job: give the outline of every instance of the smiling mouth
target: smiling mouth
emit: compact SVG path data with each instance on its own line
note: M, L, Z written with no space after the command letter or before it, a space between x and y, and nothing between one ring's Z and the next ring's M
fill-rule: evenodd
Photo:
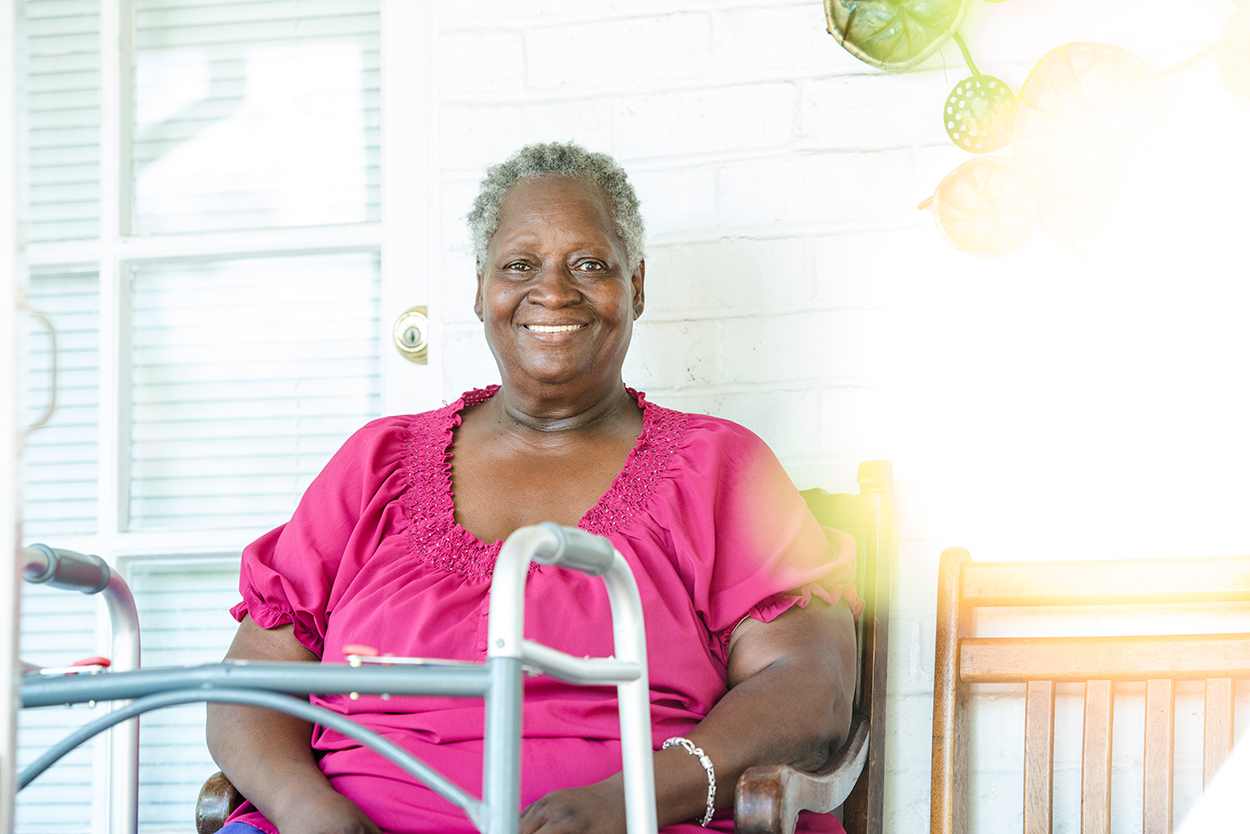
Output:
M560 325L545 325L531 324L522 326L526 329L538 333L559 333L576 331L586 326L582 324Z

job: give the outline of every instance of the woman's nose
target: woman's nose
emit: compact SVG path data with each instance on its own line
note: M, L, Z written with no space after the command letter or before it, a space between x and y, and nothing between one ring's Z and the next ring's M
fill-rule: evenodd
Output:
M581 297L574 278L568 268L562 265L544 267L540 272L527 297L532 302L542 304L549 307L560 307L576 303Z

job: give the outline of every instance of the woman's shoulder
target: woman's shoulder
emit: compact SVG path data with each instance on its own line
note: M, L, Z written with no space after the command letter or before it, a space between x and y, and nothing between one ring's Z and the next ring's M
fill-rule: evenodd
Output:
M721 454L739 450L768 448L766 444L755 432L743 425L727 418L696 412L687 412L661 406L647 400L640 394L640 400L648 412L649 422L660 429L659 433L672 433L678 449L712 449Z

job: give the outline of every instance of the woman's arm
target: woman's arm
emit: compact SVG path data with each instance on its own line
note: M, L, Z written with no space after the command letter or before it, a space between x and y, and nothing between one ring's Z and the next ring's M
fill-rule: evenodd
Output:
M856 645L852 614L844 601L832 607L815 597L806 608L793 607L768 624L748 618L735 631L729 643L728 693L687 737L712 760L717 776L716 808L730 807L738 778L751 766L762 764L789 764L804 770L818 769L848 734L855 685ZM623 787L620 774L595 785L553 792L527 808L522 816L521 834L563 834L567 832L621 832L625 831ZM679 747L657 752L654 759L659 827L703 817L707 793L707 775L697 758Z
M320 770L311 752L311 724L295 716L255 707L209 703L207 710L207 740L212 757L231 782L284 834L381 834L378 829L355 804L335 791ZM320 662L316 656L297 641L290 625L264 630L246 615L225 658L229 660Z

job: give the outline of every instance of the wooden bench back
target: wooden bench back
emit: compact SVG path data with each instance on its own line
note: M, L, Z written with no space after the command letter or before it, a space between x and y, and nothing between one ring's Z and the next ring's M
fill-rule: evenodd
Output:
M1250 602L1250 556L1191 559L976 563L963 548L949 548L942 554L938 587L932 767L931 824L932 834L962 834L967 831L969 686L973 683L1020 683L1025 685L1024 834L1051 834L1052 822L1055 683L1085 683L1081 826L1082 834L1109 834L1114 681L1146 682L1143 832L1147 834L1170 834L1172 826L1175 681L1205 680L1204 785L1231 751L1233 736L1234 680L1250 678L1250 634L1230 634L1051 637L976 637L972 632L973 612L977 607L1130 606Z

